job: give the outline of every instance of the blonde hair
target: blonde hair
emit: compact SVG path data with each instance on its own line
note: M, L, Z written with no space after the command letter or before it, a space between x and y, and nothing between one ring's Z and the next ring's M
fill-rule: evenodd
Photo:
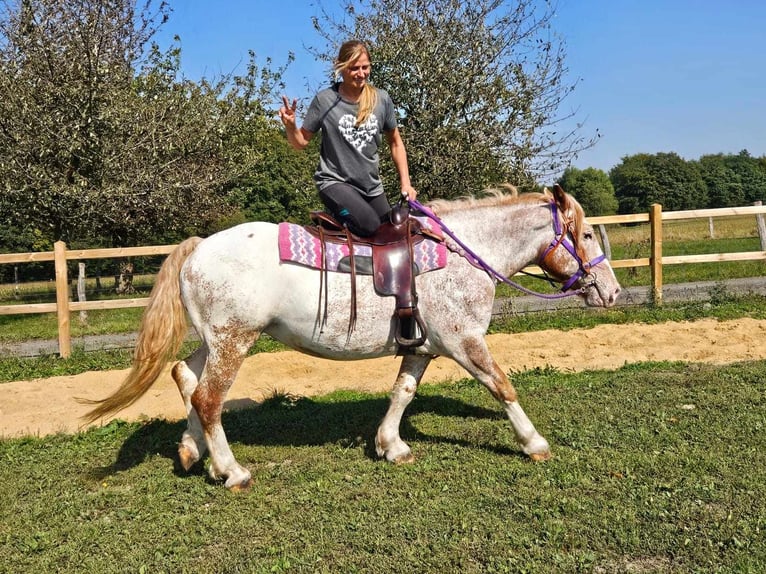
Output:
M335 74L338 75L349 67L363 55L366 55L371 61L369 51L364 43L358 40L349 40L342 44L339 50L338 56L333 68ZM373 86L366 82L358 103L359 107L356 122L356 127L362 125L371 115L377 103L377 92Z

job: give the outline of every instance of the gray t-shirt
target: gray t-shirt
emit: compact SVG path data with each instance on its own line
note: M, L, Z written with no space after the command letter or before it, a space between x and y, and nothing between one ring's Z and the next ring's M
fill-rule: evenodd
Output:
M382 142L382 134L397 127L396 113L391 99L387 92L376 88L378 96L377 103L372 113L364 124L356 128L358 104L349 102L341 98L336 85L319 92L312 101L304 119L303 128L311 133L322 132L320 159L314 179L320 190L338 182L344 182L356 187L361 194L372 197L384 193L379 171L379 160L378 149Z

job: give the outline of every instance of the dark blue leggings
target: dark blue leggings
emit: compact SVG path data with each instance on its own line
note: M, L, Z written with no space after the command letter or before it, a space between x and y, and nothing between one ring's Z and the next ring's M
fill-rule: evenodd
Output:
M319 195L326 208L337 220L344 224L355 234L361 236L371 236L382 222L387 220L391 207L384 193L373 197L364 196L353 186L343 183L338 183L319 191Z

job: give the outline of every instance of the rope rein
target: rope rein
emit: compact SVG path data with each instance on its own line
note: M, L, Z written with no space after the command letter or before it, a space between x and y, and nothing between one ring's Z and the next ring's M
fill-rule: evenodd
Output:
M555 237L551 244L546 250L539 261L543 261L559 244L563 244L579 264L580 268L578 272L567 280L562 288L562 292L555 294L544 294L529 289L510 279L494 269L460 240L443 222L434 212L420 203L416 200L408 200L410 207L419 211L439 225L442 229L460 248L457 252L475 266L485 271L495 280L502 282L526 294L545 299L558 299L583 294L588 288L584 286L576 290L571 290L571 286L586 273L588 269L596 265L605 259L603 255L584 265L576 250L567 237L567 232L562 230L558 215L558 210L554 200L550 205L553 214ZM528 274L533 277L547 279L536 275Z

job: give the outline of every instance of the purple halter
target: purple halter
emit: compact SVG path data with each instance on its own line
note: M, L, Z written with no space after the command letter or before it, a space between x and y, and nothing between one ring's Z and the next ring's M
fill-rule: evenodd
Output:
M541 263L561 244L566 249L578 263L579 267L578 271L565 282L562 287L562 291L567 291L581 278L588 273L590 269L606 259L606 256L603 254L586 263L583 262L570 238L568 227L564 229L560 222L558 211L555 201L551 201L550 206L552 214L555 237L551 243L539 259Z
M564 229L560 223L556 202L551 200L550 207L552 212L555 237L538 261L541 262L556 249L559 245L563 244L567 250L578 263L579 267L578 271L563 284L560 294L545 294L536 292L526 288L506 277L492 268L459 239L454 234L432 211L415 200L408 200L409 205L437 223L447 235L455 241L463 251L462 255L475 266L482 269L495 279L511 286L527 294L536 296L545 299L557 299L580 294L586 291L586 286L574 291L570 291L575 282L587 274L589 269L605 259L605 255L601 255L590 262L584 263L570 239L568 227Z

